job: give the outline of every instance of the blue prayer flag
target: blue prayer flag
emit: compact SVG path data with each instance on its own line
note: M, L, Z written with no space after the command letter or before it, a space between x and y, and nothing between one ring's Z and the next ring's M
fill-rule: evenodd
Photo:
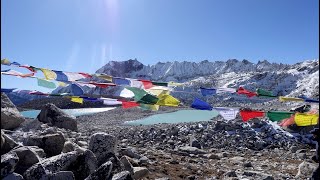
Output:
M203 101L197 98L195 98L191 106L193 108L203 110L211 110L214 108L206 102Z
M319 100L317 100L305 97L306 96L298 96L298 98L300 98L304 99L305 102L318 103L319 103Z
M117 78L113 77L112 80L114 84L119 85L126 85L130 86L130 81L124 78Z
M211 95L216 95L216 89L214 89L204 88L200 87L201 94L204 96Z
M68 77L61 71L59 71L51 70L56 73L56 80L59 81L64 81L62 82L68 81Z
M84 90L83 92L82 88L75 84L71 84L71 93L75 96L79 96L84 94Z

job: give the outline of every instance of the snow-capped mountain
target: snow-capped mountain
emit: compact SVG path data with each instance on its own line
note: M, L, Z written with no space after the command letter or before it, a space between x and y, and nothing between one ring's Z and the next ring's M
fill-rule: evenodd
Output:
M266 60L260 61L256 64L246 60L239 61L235 59L231 59L226 61L218 61L210 62L207 60L196 63L196 62L159 62L154 65L144 65L137 60L119 61L111 61L96 71L96 73L103 73L118 77L145 79L155 81L171 81L184 83L185 87L178 87L174 90L180 90L196 92L200 86L205 87L232 87L236 88L242 86L249 90L255 91L256 87L271 91L276 95L288 95L297 96L303 94L308 97L319 98L319 60L309 60L291 65L285 64L271 63ZM113 93L117 94L122 89L118 87L114 88L109 88L104 89L100 88L84 88L86 93L99 94L108 94ZM68 87L55 90L55 93L68 92ZM188 94L174 93L180 98L188 97Z

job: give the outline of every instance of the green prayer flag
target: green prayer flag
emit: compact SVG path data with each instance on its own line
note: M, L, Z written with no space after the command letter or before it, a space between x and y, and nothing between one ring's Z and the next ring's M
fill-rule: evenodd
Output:
M124 87L127 89L133 92L134 94L134 100L137 101L138 101L146 95L148 93L144 90L139 88L133 87Z
M267 113L267 117L270 118L268 119L274 122L276 121L280 121L284 119L290 118L293 113L294 115L294 112L290 112L274 111L268 111Z
M155 96L150 94L147 94L141 98L138 102L138 103L151 104L156 104L158 101L160 99Z
M257 92L258 96L274 97L278 97L274 95L273 96L272 92L261 89L258 88L256 92Z
M53 82L48 81L43 79L38 78L38 86L47 87L45 88L55 89L56 87L55 83Z
M167 87L168 85L168 83L166 82L152 82L153 85L159 86L163 86Z

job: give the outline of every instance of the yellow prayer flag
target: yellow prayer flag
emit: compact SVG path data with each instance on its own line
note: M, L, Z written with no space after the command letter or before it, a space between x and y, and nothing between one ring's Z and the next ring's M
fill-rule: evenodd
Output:
M294 119L297 126L305 126L314 125L318 124L318 120L319 116L318 114L300 113L296 113Z
M178 83L170 81L169 83L168 81L168 86L183 86L185 84L181 83Z
M304 99L300 98L289 97L279 96L279 100L280 102L289 101L304 101Z
M58 85L63 87L67 86L67 84L63 82L58 81Z
M140 108L148 110L157 111L159 110L159 105L146 104L142 104L142 103L138 106L140 106Z
M156 103L157 105L168 106L178 106L180 102L179 100L170 95L164 94L160 94L158 97L159 99L157 103Z
M6 65L10 65L12 63L7 59L6 58L1 60L1 64Z
M97 74L96 76L102 79L112 82L112 76L103 74Z
M73 102L79 103L83 104L83 98L77 97L72 97L71 100Z
M40 68L40 69L43 73L46 79L49 80L55 80L57 77L56 73L51 70L43 68Z
M161 94L170 94L170 91L169 90L157 89L147 89L146 91L154 95L159 96Z

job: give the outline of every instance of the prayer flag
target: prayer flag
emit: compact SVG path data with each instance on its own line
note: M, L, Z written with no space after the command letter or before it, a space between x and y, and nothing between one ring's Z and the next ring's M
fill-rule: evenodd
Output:
M299 98L289 97L279 96L279 100L280 102L291 101L304 101L304 99Z
M228 120L232 120L236 118L237 114L239 111L238 109L226 108L213 108L213 109L218 111L219 113L224 119L230 121Z
M147 80L138 80L141 81L143 83L144 87L144 89L148 89L152 87L153 85L151 81Z
M152 84L156 86L162 86L167 87L168 85L168 83L166 82L156 82L152 81Z
M242 87L239 87L238 91L236 92L239 94L243 94L249 97L252 97L258 95L254 92L252 92L247 90Z
M296 125L299 126L307 126L314 125L318 124L319 116L318 114L296 113L294 118L295 120Z
M300 96L297 98L301 98L304 99L305 102L315 103L319 103L319 100L308 98L304 96Z
M158 96L159 99L157 103L156 103L157 105L168 106L178 106L180 102L179 100L170 95L164 94L162 94Z
M216 89L212 89L200 87L201 94L204 96L216 95Z
M62 72L67 76L69 82L70 81L76 81L82 79L83 79L86 77L82 75L83 74L72 72Z
M117 100L118 99L105 98L101 98L99 99L103 100L103 104L106 105L118 105L122 104L122 102Z
M289 118L282 120L280 124L279 125L279 126L286 127L290 125L295 124L294 118L295 116L293 113Z
M46 79L49 80L55 80L57 78L57 74L53 71L48 69L40 68L40 69L43 73Z
M257 90L257 94L258 96L273 97L278 97L274 95L273 96L272 92L268 91L258 88Z
M54 82L46 81L48 80L38 78L37 81L38 79L38 86L47 87L45 88L55 89L56 87L55 83Z
M125 88L133 92L134 94L134 99L135 101L139 101L142 97L146 95L147 93L145 90L133 87L127 87Z
M138 102L140 103L149 104L156 104L158 102L159 98L155 96L150 94L147 94L141 98Z
M1 92L9 93L14 91L12 90L18 89L16 88L10 88L12 89L5 88L1 88Z
M193 108L203 110L212 110L213 107L206 102L201 100L197 98L195 98L191 106Z
M83 104L83 98L77 97L71 97L71 101L74 102L78 103Z
M269 120L274 122L276 121L280 121L284 119L290 118L294 112L290 112L274 111L268 111L267 114L267 118L268 116Z
M142 82L138 80L135 79L125 78L130 81L130 87L134 87L142 89L144 88L144 86Z
M104 74L96 74L97 77L108 81L111 82L112 82L112 76Z
M216 91L217 94L228 92L229 93L235 93L236 91L236 89L234 88L217 88Z
M159 109L159 105L144 104L140 104L139 107L145 110L158 111Z
M127 108L131 108L139 106L140 105L136 102L132 101L122 101L122 108L127 109Z
M244 110L240 110L240 115L242 118L243 122L247 122L249 120L253 118L260 118L264 117L265 113L266 112L258 111Z
M84 90L83 92L82 88L75 84L71 84L71 93L76 96L79 96L84 94Z
M68 77L63 73L65 72L52 70L56 75L56 79L57 81L61 81L65 82L68 81Z
M128 86L130 86L130 81L124 78L114 77L113 76L112 81L113 83L117 85Z

